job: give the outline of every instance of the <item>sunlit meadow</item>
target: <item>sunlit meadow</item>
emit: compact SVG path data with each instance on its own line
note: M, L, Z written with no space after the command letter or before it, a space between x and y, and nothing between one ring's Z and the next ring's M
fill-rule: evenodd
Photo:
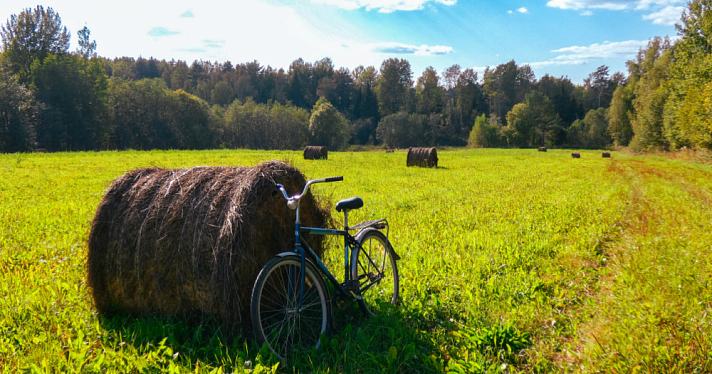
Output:
M709 165L649 157L634 157L614 152L611 159L602 158L599 151L582 151L580 159L572 159L568 151L504 150L440 150L440 168L406 168L406 152L331 152L328 160L304 161L299 152L237 151L233 150L32 154L0 154L0 372L199 372L307 372L354 373L401 372L708 372L712 370L711 318L712 306L712 169ZM202 165L250 166L269 159L289 160L309 178L344 175L344 182L315 185L312 191L332 206L342 198L361 196L366 206L351 215L350 221L387 217L390 223L390 239L400 257L401 304L372 318L361 318L357 308L337 308L337 328L319 350L279 363L247 335L228 335L211 320L198 325L170 317L99 316L95 311L85 280L86 243L90 222L106 188L126 171L141 167L181 168ZM341 250L333 247L326 261L337 275ZM334 211L336 223L344 219Z

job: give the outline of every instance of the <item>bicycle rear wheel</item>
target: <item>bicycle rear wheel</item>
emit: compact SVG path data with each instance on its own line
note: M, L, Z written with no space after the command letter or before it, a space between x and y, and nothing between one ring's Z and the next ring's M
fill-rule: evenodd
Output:
M260 343L266 343L274 354L282 360L296 347L314 347L318 349L321 343L320 337L327 332L329 314L326 288L320 275L311 263L307 261L302 305L299 309L299 302L301 287L301 259L297 256L288 256L284 257L276 257L266 264L258 276L252 291L251 315L253 329L255 336Z
M396 256L385 235L376 229L369 229L360 233L356 238L360 245L355 248L351 256L351 276L353 280L358 280L361 297L358 303L363 313L367 315L374 315L374 307L379 303L386 303L397 304L399 292L399 279L397 266L395 260Z

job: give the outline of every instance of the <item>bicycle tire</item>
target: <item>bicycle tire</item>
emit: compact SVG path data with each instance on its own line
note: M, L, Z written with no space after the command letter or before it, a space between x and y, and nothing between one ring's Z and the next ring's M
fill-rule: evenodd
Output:
M284 360L295 347L305 347L312 346L318 350L321 343L321 336L328 332L330 312L328 302L328 291L318 271L307 259L306 266L305 288L301 311L293 309L298 303L301 285L301 258L297 255L275 257L263 267L256 280L252 291L251 316L254 335L261 344L266 342L269 348L280 360ZM297 286L292 288L289 284Z
M383 233L375 229L366 229L358 234L356 238L360 245L353 250L351 256L351 279L359 281L359 286L361 299L357 301L363 313L368 316L374 315L373 308L368 305L367 300L373 305L376 301L386 302L396 305L398 301L399 291L399 279L395 253L392 247ZM374 271L377 264L384 276L374 284L373 281L375 276Z

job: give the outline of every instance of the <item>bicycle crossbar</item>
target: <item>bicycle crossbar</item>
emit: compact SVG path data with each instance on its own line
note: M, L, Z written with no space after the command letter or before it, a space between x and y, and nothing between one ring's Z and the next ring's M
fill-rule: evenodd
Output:
M323 235L332 235L345 236L347 232L348 231L341 230L325 229L321 228L307 227L301 227L300 229L300 233L306 234Z

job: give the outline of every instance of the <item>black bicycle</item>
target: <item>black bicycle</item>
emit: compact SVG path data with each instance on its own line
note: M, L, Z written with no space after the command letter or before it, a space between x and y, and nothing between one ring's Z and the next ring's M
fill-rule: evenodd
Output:
M302 346L319 348L323 336L328 333L331 322L331 294L325 285L324 277L333 284L335 300L356 300L364 314L373 316L375 303L382 302L396 304L398 300L399 282L396 260L400 259L388 241L388 223L386 219L371 220L348 227L348 212L363 207L363 200L357 197L342 200L337 203L336 210L344 213L344 230L337 230L301 226L299 215L300 198L305 195L312 184L344 180L342 176L308 181L301 194L290 197L282 185L276 184L287 201L288 208L296 211L295 231L295 246L293 251L281 253L267 263L260 272L252 290L251 315L254 334L261 343L266 343L271 351L282 360L297 346ZM344 282L339 282L307 243L302 234L331 235L344 237ZM349 231L357 231L354 236Z

